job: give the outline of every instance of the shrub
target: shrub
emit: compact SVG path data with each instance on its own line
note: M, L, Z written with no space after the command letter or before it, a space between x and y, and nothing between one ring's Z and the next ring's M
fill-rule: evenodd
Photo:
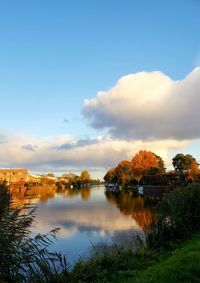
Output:
M184 188L178 188L171 192L166 195L164 200L160 203L158 208L154 215L151 230L147 236L147 240L150 247L163 247L169 245L172 241L177 240L185 240L192 233L200 230L200 185L197 184L193 184L189 186Z

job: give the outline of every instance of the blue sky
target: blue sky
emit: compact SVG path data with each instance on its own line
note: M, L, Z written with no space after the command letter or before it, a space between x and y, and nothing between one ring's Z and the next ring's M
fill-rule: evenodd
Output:
M122 0L98 0L49 1L42 0L17 1L0 1L0 88L1 106L0 117L2 133L12 135L26 135L39 139L51 136L71 135L78 139L86 139L107 134L104 127L96 129L88 125L90 121L82 113L84 99L91 99L95 97L98 91L107 91L116 84L117 80L126 75L143 71L160 71L167 75L174 80L181 80L200 64L200 39L199 35L200 19L200 2L196 0L170 0L166 1L154 0Z

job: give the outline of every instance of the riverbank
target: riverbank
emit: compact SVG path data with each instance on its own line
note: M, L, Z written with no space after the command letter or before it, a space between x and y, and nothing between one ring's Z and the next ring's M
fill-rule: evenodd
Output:
M69 282L82 282L87 283L114 282L118 283L145 282L163 283L168 282L172 283L179 282L200 282L200 197L200 187L197 183L185 188L178 188L166 195L156 210L150 226L146 234L147 241L145 246L138 238L138 250L136 254L129 246L125 248L114 246L112 250L106 251L102 254L93 256L87 262L79 261L69 275Z
M165 283L190 283L200 282L200 234L194 234L191 240L188 240L170 251L159 252L158 254L152 254L143 261L144 266L140 268L134 270L130 270L128 274L119 276L115 283Z
M200 232L191 236L191 239L181 243L174 243L173 248L159 251L149 250L141 250L134 256L130 250L121 248L115 249L111 252L103 255L94 257L89 262L80 262L74 269L68 278L64 278L59 282L82 283L100 283L102 282L107 283L111 282L116 283L189 283L196 283L200 282Z

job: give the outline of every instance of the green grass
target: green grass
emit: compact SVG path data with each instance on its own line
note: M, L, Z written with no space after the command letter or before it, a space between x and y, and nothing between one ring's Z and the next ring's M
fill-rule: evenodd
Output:
M146 268L140 270L136 270L132 277L127 279L125 276L121 276L116 282L125 283L183 283L191 283L200 282L200 233L199 235L194 236L191 240L187 241L179 247L169 253L170 252L160 252L154 260L154 263L146 261Z

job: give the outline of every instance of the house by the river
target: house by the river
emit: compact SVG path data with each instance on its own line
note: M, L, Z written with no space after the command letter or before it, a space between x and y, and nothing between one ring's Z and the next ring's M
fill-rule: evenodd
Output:
M6 181L9 184L21 183L25 183L29 181L29 173L27 169L0 169L0 182Z

